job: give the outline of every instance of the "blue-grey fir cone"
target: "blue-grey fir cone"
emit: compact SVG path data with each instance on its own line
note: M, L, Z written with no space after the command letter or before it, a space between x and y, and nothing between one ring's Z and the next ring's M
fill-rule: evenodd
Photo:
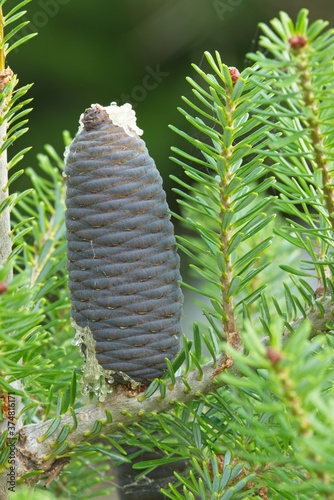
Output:
M183 298L180 288L179 258L176 252L173 226L170 219L161 177L142 140L137 134L129 135L122 126L115 125L104 108L95 106L86 110L83 117L83 128L70 145L66 160L65 173L67 180L66 210L67 250L69 277L69 286L72 303L72 317L77 325L82 328L89 327L96 342L96 359L103 368L114 372L113 378L119 383L125 383L123 374L136 382L147 385L152 379L162 376L166 369L165 357L173 360L178 352Z

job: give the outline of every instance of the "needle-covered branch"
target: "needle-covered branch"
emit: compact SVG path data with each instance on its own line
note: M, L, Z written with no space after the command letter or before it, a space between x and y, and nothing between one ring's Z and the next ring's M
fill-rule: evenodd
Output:
M104 401L84 406L67 415L63 415L37 424L30 424L25 426L20 430L16 447L18 478L30 472L38 470L47 472L51 468L58 457L57 448L65 442L65 449L61 452L61 456L71 456L71 449L83 442L97 439L100 433L111 434L144 419L152 413L167 412L180 403L186 403L202 396L213 390L218 385L214 378L214 370L211 363L203 366L200 378L198 371L194 370L187 375L185 385L183 377L178 377L173 387L167 389L166 395L163 399L156 393L146 398L137 391L121 386L108 395ZM215 369L220 373L231 366L231 361L229 357L221 354ZM56 442L66 426L70 430L65 441ZM38 475L30 478L29 482L37 482L39 479ZM189 385L192 389L189 392Z

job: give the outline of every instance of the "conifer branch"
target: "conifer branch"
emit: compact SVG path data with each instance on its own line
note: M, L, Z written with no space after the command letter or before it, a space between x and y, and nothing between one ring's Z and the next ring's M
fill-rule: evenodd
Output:
M221 227L220 240L220 252L225 260L225 269L222 273L221 277L222 297L222 308L223 312L222 319L222 324L224 335L226 335L227 339L232 340L234 345L240 344L240 338L237 339L238 336L235 317L233 296L229 296L228 293L233 277L233 273L231 260L231 256L226 250L230 247L232 236L232 228L230 224L225 228ZM220 192L221 198L221 220L223 220L225 214L232 210L232 202L230 194L227 193L227 189L231 182L233 177L230 162L233 152L233 143L227 145L223 145L221 153L222 158L225 165L225 176L221 178ZM226 115L227 119L226 128L232 131L234 127L233 118L233 113L235 109L231 94L231 90L227 87L226 92Z
M24 193L17 197L15 194L9 194L9 186L15 177L9 175L10 168L21 159L29 148L27 148L16 155L12 160L8 162L7 149L28 129L23 127L28 121L22 119L31 109L20 111L22 107L30 101L17 102L27 91L30 87L29 85L17 90L15 95L14 90L18 82L17 77L10 68L6 66L6 57L12 46L8 41L14 31L20 30L15 27L11 33L4 32L7 23L14 21L15 17L11 19L4 17L2 7L7 0L3 0L0 7L0 270L5 269L4 281L9 285L13 279L12 241L13 235L11 229L11 213L16 201L23 197ZM22 425L21 415L15 419L5 414L0 424L0 430L5 436L9 428L18 430ZM10 384L13 389L12 401L19 415L22 407L22 399L19 395L22 391L22 381L18 378ZM0 497L6 499L8 492L6 474L0 474ZM1 396L5 397L9 374L5 372L3 381L0 387ZM25 0L15 6L13 10L19 10L21 6L31 0ZM23 37L19 42L23 43L30 37ZM13 335L15 330L14 325L8 335ZM22 360L17 360L17 365L21 365ZM16 18L21 15L18 12ZM3 323L0 328L4 328Z
M2 209L0 215L0 264L3 265L6 263L11 252L10 223L10 210L8 206ZM0 156L0 204L4 206L8 197L8 177L7 152L5 149ZM6 121L3 118L0 127L0 140L3 145L3 143L6 135L7 127ZM11 276L10 273L7 277L7 281L11 281ZM3 109L0 109L1 116L3 116Z
M168 389L166 397L162 399L155 394L143 400L136 391L126 389L120 386L107 396L105 401L85 406L75 411L75 420L73 414L60 416L53 420L49 420L36 424L30 424L25 426L19 431L16 449L17 455L17 467L18 479L33 470L47 471L51 469L56 459L67 456L71 458L71 450L81 442L95 440L101 432L105 434L110 434L141 421L152 413L167 412L179 404L186 403L206 394L218 386L212 374L212 361L201 368L202 372L199 380L199 372L195 370L189 373L186 378L187 386L185 385L183 377L178 377L173 388ZM66 449L62 451L61 455L57 457L57 439L62 431L67 425L71 430L66 439ZM222 353L218 361L220 373L230 366L229 357ZM92 431L96 422L100 422L101 428L97 435ZM38 483L39 475L29 478L29 484ZM45 438L52 425L56 428L49 437ZM188 386L192 387L190 392Z
M5 58L4 39L4 23L2 7L0 5L0 72L2 72L5 68Z
M4 146L7 135L7 121L5 117L5 109L8 103L5 97L1 95L0 118L0 266L5 266L7 263L12 250L12 244L10 232L11 228L10 213L10 208L8 202L9 193L8 186L9 177L8 172L7 150ZM12 76L11 72L5 69L4 29L4 24L2 8L0 6L0 93L3 93L5 86L9 83L8 81ZM3 474L0 478L0 497L4 499L7 498L6 478ZM8 421L6 417L0 424L0 432L4 432L7 428ZM10 267L5 280L8 284L12 279L13 273Z
M283 339L287 340L288 336L292 334L293 331L300 327L306 317L308 319L311 325L310 334L309 338L311 339L320 334L324 334L332 332L334 321L334 301L332 297L326 296L328 297L323 298L320 300L316 300L315 304L307 310L306 316L297 320L290 325L283 333Z
M0 108L0 193L0 265L4 265L6 263L11 252L12 247L10 233L10 208L5 206L9 194L8 189L8 172L7 149L3 147L7 132L7 121L4 116L7 103L4 97L1 100L2 104ZM10 73L5 68L4 32L4 23L2 9L0 6L0 91L2 94L4 87L8 84L8 80L10 77ZM7 281L10 281L12 277L12 273L10 272L7 277Z
M40 475L52 471L56 461L66 458L70 459L75 447L84 441L88 442L96 440L100 434L111 434L145 420L148 416L171 411L174 407L198 400L207 400L205 396L223 386L227 383L215 376L227 373L230 369L237 376L242 378L243 374L233 367L233 355L223 353L217 359L214 370L212 361L201 367L201 371L193 370L187 374L186 378L182 376L177 377L173 386L167 386L167 392L163 398L155 393L148 398L135 391L119 386L101 402L83 406L77 410L71 410L70 414L64 415L36 424L25 425L18 433L18 440L16 445L18 478L22 479L31 485L35 484L40 480ZM334 316L334 306L333 301L328 299L322 302L325 314L321 315L314 310L309 317L311 325L310 338L328 331L330 322ZM306 319L301 319L290 325L291 330L285 330L282 335L282 346L287 342L292 331L296 331ZM66 426L70 430L60 454L56 454L59 445L57 441ZM35 475L24 480L24 475L34 471L41 471ZM263 346L269 346L269 338L263 340ZM94 429L99 422L98 434ZM232 350L237 349L231 341ZM50 432L53 426L54 430Z
M319 117L319 111L316 98L313 90L316 85L312 78L312 76L306 50L301 47L298 51L299 60L297 61L296 68L300 75L301 86L305 103L305 107L309 112L305 113L307 126L310 131L312 145L315 155L315 160L316 168L320 169L322 173L322 178L325 204L328 211L328 216L332 229L334 229L334 194L332 174L328 158L326 154L326 147L324 143L324 133L321 126L321 121Z

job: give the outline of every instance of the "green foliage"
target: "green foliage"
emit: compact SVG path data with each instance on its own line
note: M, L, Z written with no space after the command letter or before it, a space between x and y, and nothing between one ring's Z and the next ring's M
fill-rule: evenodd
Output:
M32 491L31 489L20 488L16 492L9 496L9 500L24 500L41 499L52 500L58 498L66 499L83 500L94 498L104 497L109 494L112 487L110 472L110 464L106 459L105 451L106 447L102 445L98 447L93 447L89 450L82 447L81 452L81 456L74 457L64 470L61 476L56 477L52 483L45 488L36 488ZM40 476L42 481L47 481L48 477L42 474Z
M27 11L21 9L32 1L30 0L22 0L15 5L7 14L3 16L3 27L6 31L7 26L15 23L13 27L6 33L1 42L0 49L4 51L6 58L9 53L21 45L29 40L38 33L32 33L24 36L20 36L16 41L10 42L16 34L20 32L30 21L24 21L16 24L18 20L22 18L26 13ZM5 5L7 0L0 0L0 9Z
M254 138L254 143L266 143L267 139L265 135L266 127L259 128L257 120L250 118L246 124L250 135L245 136L244 125L248 117L252 102L261 90L249 79L239 80L234 87L226 65L222 65L218 53L216 63L210 55L205 54L215 74L204 74L200 68L195 67L207 88L202 89L197 82L189 79L193 87L194 96L202 103L204 108L201 112L206 121L199 117L193 117L183 110L187 120L204 135L201 141L181 131L175 130L203 154L204 160L178 150L174 150L180 157L192 161L187 163L179 159L174 160L184 168L186 175L197 183L190 185L180 182L184 190L174 190L184 198L179 201L192 215L180 218L191 229L198 233L206 247L198 247L181 236L179 245L195 263L191 266L212 285L207 295L212 305L212 315L220 321L228 322L227 312L221 304L220 295L226 303L231 302L232 298L243 291L250 280L262 270L262 266L253 267L264 249L270 244L270 238L254 246L251 251L237 253L237 249L245 242L268 224L273 217L263 212L271 202L270 196L262 197L261 193L267 190L273 182L273 177L262 180L265 170L262 163L265 158L252 155L248 137ZM248 304L252 303L261 291L261 287L242 299ZM186 103L194 109L200 109L186 98ZM231 273L235 275L224 284L225 277L231 278ZM194 163L202 167L195 170Z
M319 332L318 319L324 318L321 331L332 334L332 222L332 129L330 119L333 109L332 74L333 31L322 32L326 24L320 20L308 27L307 12L303 9L294 25L285 13L272 22L273 29L263 25L264 36L259 40L266 53L248 54L255 65L243 71L235 86L219 56L206 55L212 74L195 67L202 80L188 79L193 88L194 101L184 99L191 112L179 109L197 133L173 129L191 145L186 150L173 150L177 155L174 159L183 169L190 182L173 177L181 187L176 189L183 212L180 218L190 236L179 236L179 247L188 256L191 268L201 279L197 287L185 285L203 296L203 314L209 324L194 327L194 351L185 348L186 365L195 369L210 357L215 367L220 351L228 352L233 359L236 372L219 375L217 382L226 386L186 406L190 418L181 427L179 410L173 413L163 427L166 434L177 437L170 451L164 444L159 446L169 455L174 454L189 458L191 465L188 478L177 476L182 492L174 485L164 492L168 498L239 498L239 493L230 493L229 483L220 488L205 471L213 459L230 453L245 475L254 474L241 493L248 498L253 487L258 493L264 484L270 498L310 498L326 498L333 489L330 457L334 450L332 438L333 373L331 337L318 337L316 341L307 340ZM240 353L240 341L234 334L234 328L240 333L244 354ZM293 36L303 45L295 48ZM163 443L165 438L159 435L155 442ZM296 320L308 317L311 323ZM196 457L206 450L206 456Z
M11 258L14 262L14 278L0 301L0 349L2 353L0 364L3 391L21 395L23 407L19 415L26 424L53 419L41 442L53 434L60 425L60 416L82 405L79 399L80 389L76 383L76 374L81 372L82 359L76 346L72 345L73 333L69 318L70 307L67 289L65 225L64 220L64 194L63 161L51 146L45 146L46 154L38 154L38 166L43 175L37 175L34 169L28 168L26 172L33 187L32 191L12 210L13 220L13 241L15 245ZM92 488L103 480L108 482L110 457L102 444L99 449L86 442L64 454L68 447L65 437L76 428L74 415L72 427L64 426L52 446L52 454L73 459L61 478L54 481L50 489L57 497L82 499L92 497ZM23 390L15 390L12 385L14 380L21 380ZM94 494L104 495L110 490L110 486ZM42 470L38 472L42 481L47 479ZM68 134L64 134L65 146L70 140ZM20 492L17 498L28 498ZM4 455L1 465L7 460ZM120 456L114 452L113 458Z
M20 202L19 206L12 209L13 219L12 240L15 245L11 258L15 262L14 267L15 277L10 283L7 292L1 297L0 308L1 336L1 373L7 377L8 384L15 380L22 380L24 384L25 417L30 423L39 412L46 418L56 411L58 398L74 400L75 396L68 394L71 387L72 369L80 367L80 358L76 349L71 344L71 334L69 328L69 305L67 293L65 289L66 277L66 261L64 211L64 183L59 167L63 163L49 145L46 149L50 155L39 155L39 167L46 177L38 176L33 169L27 169L34 190Z
M333 215L332 164L333 160L332 141L333 127L331 117L333 92L331 51L334 45L333 30L323 31L327 23L319 20L308 27L307 11L301 11L294 28L286 14L281 14L281 20L272 21L273 30L263 26L264 35L259 43L268 50L267 54L253 54L248 57L256 62L253 73L257 74L257 67L268 76L275 103L270 104L271 94L262 96L258 103L261 107L257 117L261 123L270 124L279 132L274 135L270 134L271 141L269 149L266 153L273 163L269 167L277 179L276 188L280 194L277 204L278 209L287 214L286 223L277 234L305 252L307 259L303 259L300 268L288 270L297 276L303 271L307 277L312 274L322 283L324 295L331 290L333 239L332 241ZM278 56L279 47L297 34L307 40L307 45L299 49L282 50ZM274 66L273 57L278 58Z
M184 98L185 109L179 108L189 125L187 131L171 128L185 140L184 149L173 149L174 159L184 174L173 178L182 213L173 215L183 223L184 233L178 237L179 248L188 259L195 280L183 284L200 295L204 320L193 325L193 340L184 337L183 348L175 362L167 362L166 376L153 382L138 399L144 404L150 398L156 398L157 411L140 415L141 420L126 428L120 421L117 433L102 434L104 421L90 422L86 441L69 448L67 439L77 427L75 410L87 402L81 400L77 387L82 359L73 344L66 271L63 161L50 145L38 158L39 174L32 168L25 169L33 189L18 195L10 194L2 208L11 206L13 251L0 271L0 282L5 280L12 265L15 273L6 292L0 295L0 371L3 391L21 395L23 403L21 414L25 424L49 420L40 444L54 436L49 456L68 461L60 475L49 485L50 495L63 498L91 498L96 484L110 480L109 460L116 466L133 460L138 479L160 467L185 462L185 470L161 491L171 500L264 498L279 499L331 498L333 487L334 422L333 393L333 228L334 215L333 164L333 56L334 34L322 20L309 25L307 11L302 10L294 23L284 12L268 26L262 25L261 52L247 55L252 64L235 80L219 55L205 54L209 71L194 66L196 77L188 79L193 91L192 99ZM10 99L5 119L22 125L23 91ZM5 433L0 437L2 466L8 458ZM210 391L197 391L196 381L203 383L209 370ZM137 460L140 453L158 451L160 458ZM4 149L21 133L13 130L3 144ZM171 400L169 396L181 380L179 398ZM169 401L169 411L158 412L160 401ZM62 418L66 413L73 416L73 425L63 424ZM112 407L106 411L108 424L113 420ZM12 498L30 498L23 490ZM6 22L20 17L13 10ZM18 390L11 385L19 379L23 384ZM46 480L43 470L31 471ZM17 163L24 151L9 163ZM13 94L10 86L3 91ZM64 144L70 143L65 133Z

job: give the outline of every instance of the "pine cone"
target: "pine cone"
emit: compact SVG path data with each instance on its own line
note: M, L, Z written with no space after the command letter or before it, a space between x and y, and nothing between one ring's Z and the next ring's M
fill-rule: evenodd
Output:
M95 352L97 361L105 370L109 370L116 383L126 383L128 379L146 385L154 378L161 377L166 368L165 357L173 360L179 349L180 323L183 297L180 288L179 258L176 251L174 234L160 175L146 148L144 141L133 131L113 123L106 109L93 104L83 115L83 127L71 144L66 156L65 174L67 179L66 216L69 281L72 303L72 319L82 329L89 329L95 342Z

